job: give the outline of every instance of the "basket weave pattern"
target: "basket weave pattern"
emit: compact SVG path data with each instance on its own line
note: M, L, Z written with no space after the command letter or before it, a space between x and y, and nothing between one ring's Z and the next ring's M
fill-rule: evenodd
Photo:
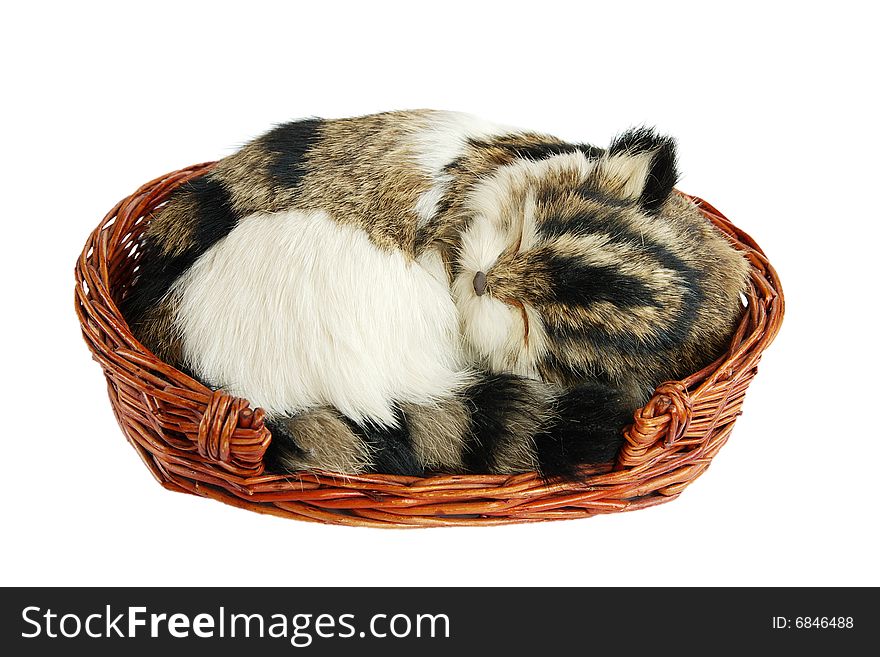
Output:
M347 476L318 472L278 475L264 472L263 455L271 440L262 409L252 409L247 401L210 389L158 359L133 337L117 306L131 282L139 255L139 240L153 213L176 187L210 169L210 162L174 172L148 183L116 205L91 234L76 265L75 302L84 337L96 361L103 368L114 413L127 438L158 481L169 490L191 493L262 513L332 524L386 527L499 524L575 518L638 509L672 500L705 470L729 436L762 353L778 332L785 306L778 276L756 243L709 204L692 196L707 218L728 235L752 263L748 308L724 357L685 380L660 384L651 400L634 414L634 422L625 432L626 441L614 467L586 469L584 483L547 483L534 473L515 475L440 475L422 478L381 475Z

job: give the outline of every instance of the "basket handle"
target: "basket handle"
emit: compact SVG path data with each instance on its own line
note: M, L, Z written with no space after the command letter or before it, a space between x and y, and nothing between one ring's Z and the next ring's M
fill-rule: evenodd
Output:
M195 442L201 456L227 470L244 476L255 476L263 473L263 457L267 448L271 441L271 434L264 423L265 412L260 407L252 411L247 400L229 395L224 390L214 390L199 423Z
M691 415L691 400L687 390L681 382L672 381L664 383L657 387L654 395L645 406L634 412L634 423L625 430L625 442L618 457L618 468L632 468L649 461L676 444L686 433Z

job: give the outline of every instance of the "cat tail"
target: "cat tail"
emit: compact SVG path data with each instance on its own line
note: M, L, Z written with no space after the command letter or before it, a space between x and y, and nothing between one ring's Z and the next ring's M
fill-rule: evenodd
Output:
M581 465L609 464L613 462L624 441L623 430L632 420L638 403L618 389L599 382L587 382L566 388L507 374L486 374L466 391L472 411L470 433L465 461L468 470L472 472L511 473L535 470L546 479L576 480L580 478Z
M395 426L351 420L332 407L322 407L291 416L270 419L266 422L274 437L267 454L267 467L272 471L322 470L353 475L368 473L421 476L434 472L485 474L514 474L536 471L546 479L577 480L582 465L611 464L623 443L623 432L637 405L615 388L593 381L566 388L513 375L477 373L468 385L444 399L427 404L402 404L395 407Z
M320 470L348 475L371 473L417 476L424 474L424 469L413 448L408 425L397 411L397 426L386 426L369 422L357 423L332 407L324 406L293 415L267 418L266 424L273 437L264 459L267 469L273 472L294 472L302 470Z

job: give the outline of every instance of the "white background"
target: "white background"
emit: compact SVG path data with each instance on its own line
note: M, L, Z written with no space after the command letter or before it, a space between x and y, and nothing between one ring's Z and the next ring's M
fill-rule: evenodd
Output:
M183 3L14 3L2 9L2 201L3 357L0 471L3 512L0 584L220 585L878 585L878 469L877 374L878 130L876 17L870 3L756 3L673 5L669 4L437 1L426 3ZM759 241L781 274L789 307L782 332L765 357L732 437L705 475L670 504L633 513L525 526L397 531L322 526L257 515L191 496L166 492L154 481L114 424L102 374L81 339L73 307L73 265L89 232L116 201L153 177L188 164L219 158L275 123L310 115L336 117L413 106L452 109L601 145L630 124L650 123L678 138L683 172L680 188L707 198Z

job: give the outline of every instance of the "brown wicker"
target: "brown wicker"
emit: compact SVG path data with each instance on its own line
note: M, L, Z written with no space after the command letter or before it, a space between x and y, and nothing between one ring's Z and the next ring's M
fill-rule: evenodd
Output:
M636 411L633 425L626 430L626 442L614 467L586 469L587 479L581 484L548 484L534 473L511 476L483 475L441 475L422 478L381 475L351 476L306 472L284 476L264 472L262 457L271 439L260 409L250 409L248 402L210 389L159 360L134 339L117 306L129 286L138 258L139 241L152 213L178 185L207 171L213 163L203 163L157 178L117 204L91 234L76 265L76 307L85 340L104 371L115 416L131 444L158 481L169 490L192 493L262 513L332 524L383 527L483 525L576 518L642 508L670 501L705 470L729 436L762 353L778 332L785 304L777 274L755 242L708 203L695 198L706 217L729 235L753 264L748 309L731 342L729 351L716 362L685 380L663 383L646 406Z

